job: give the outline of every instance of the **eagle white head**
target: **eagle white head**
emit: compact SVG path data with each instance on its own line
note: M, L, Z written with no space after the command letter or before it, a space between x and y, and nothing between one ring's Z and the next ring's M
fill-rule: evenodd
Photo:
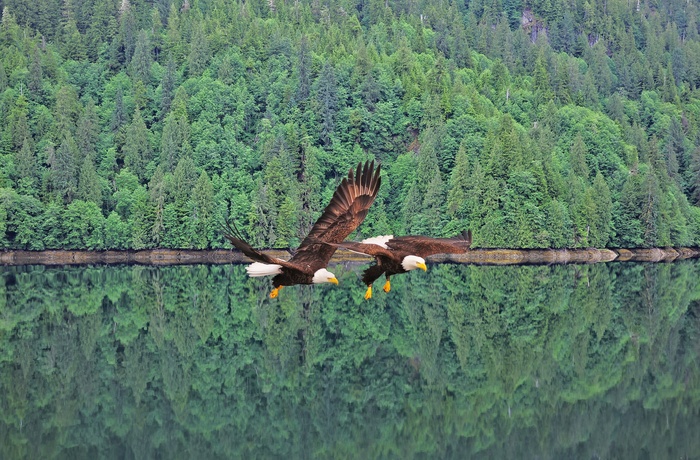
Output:
M338 285L338 281L334 274L330 272L325 268L321 268L315 272L312 281L315 284L324 283L329 282L327 283L332 283Z
M403 259L401 263L404 270L408 271L413 270L417 268L427 271L427 267L424 258L413 255L408 255Z

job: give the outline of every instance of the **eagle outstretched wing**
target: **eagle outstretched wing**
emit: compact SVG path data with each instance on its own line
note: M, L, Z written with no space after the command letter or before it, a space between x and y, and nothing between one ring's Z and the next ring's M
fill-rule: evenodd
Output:
M467 230L456 237L448 238L434 238L423 236L404 236L392 238L386 242L387 247L392 250L421 257L425 257L436 254L458 254L465 253L469 250L472 240L471 231Z
M337 248L333 243L340 243L355 230L362 223L377 195L381 184L381 165L377 165L376 170L374 161L368 161L363 165L359 163L355 173L351 170L338 187L329 203L293 256L288 263L302 265L307 270L313 271L326 266Z
M226 220L224 224L222 225L224 229L224 237L235 247L248 257L254 261L269 264L277 264L284 267L295 268L293 265L284 260L273 257L255 249L243 239L241 234L235 224Z

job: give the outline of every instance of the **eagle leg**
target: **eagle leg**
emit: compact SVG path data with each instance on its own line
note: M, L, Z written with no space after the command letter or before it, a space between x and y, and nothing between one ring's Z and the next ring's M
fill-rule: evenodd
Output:
M279 287L273 289L270 293L270 298L274 298L278 297L279 293L283 286L279 286Z
M366 292L363 299L368 300L372 298L372 285L371 284L369 284Z
M383 287L383 289L385 293L389 293L391 289L391 286L390 281L388 276L386 280L386 281Z

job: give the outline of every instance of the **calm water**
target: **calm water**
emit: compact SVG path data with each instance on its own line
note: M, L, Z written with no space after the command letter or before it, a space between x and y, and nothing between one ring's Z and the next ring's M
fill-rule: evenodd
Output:
M363 301L364 288L357 277L364 266L335 266L342 285L285 288L276 300L268 299L269 281L246 279L243 266L101 267L52 268L33 266L0 268L0 459L396 458L679 459L700 457L700 261L666 264L611 263L594 265L498 267L432 264L427 271L394 277L389 295L376 288L373 300Z

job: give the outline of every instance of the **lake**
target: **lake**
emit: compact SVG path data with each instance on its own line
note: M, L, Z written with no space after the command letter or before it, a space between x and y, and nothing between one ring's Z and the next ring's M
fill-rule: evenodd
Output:
M392 292L384 294L378 281L372 300L366 301L359 277L366 264L334 265L341 285L299 286L284 288L277 299L269 299L270 279L248 279L243 265L16 267L0 267L0 459L8 459L389 458L490 458L583 459L700 458L700 260L670 263L604 263L590 265L502 266L430 264L428 271L392 277Z

